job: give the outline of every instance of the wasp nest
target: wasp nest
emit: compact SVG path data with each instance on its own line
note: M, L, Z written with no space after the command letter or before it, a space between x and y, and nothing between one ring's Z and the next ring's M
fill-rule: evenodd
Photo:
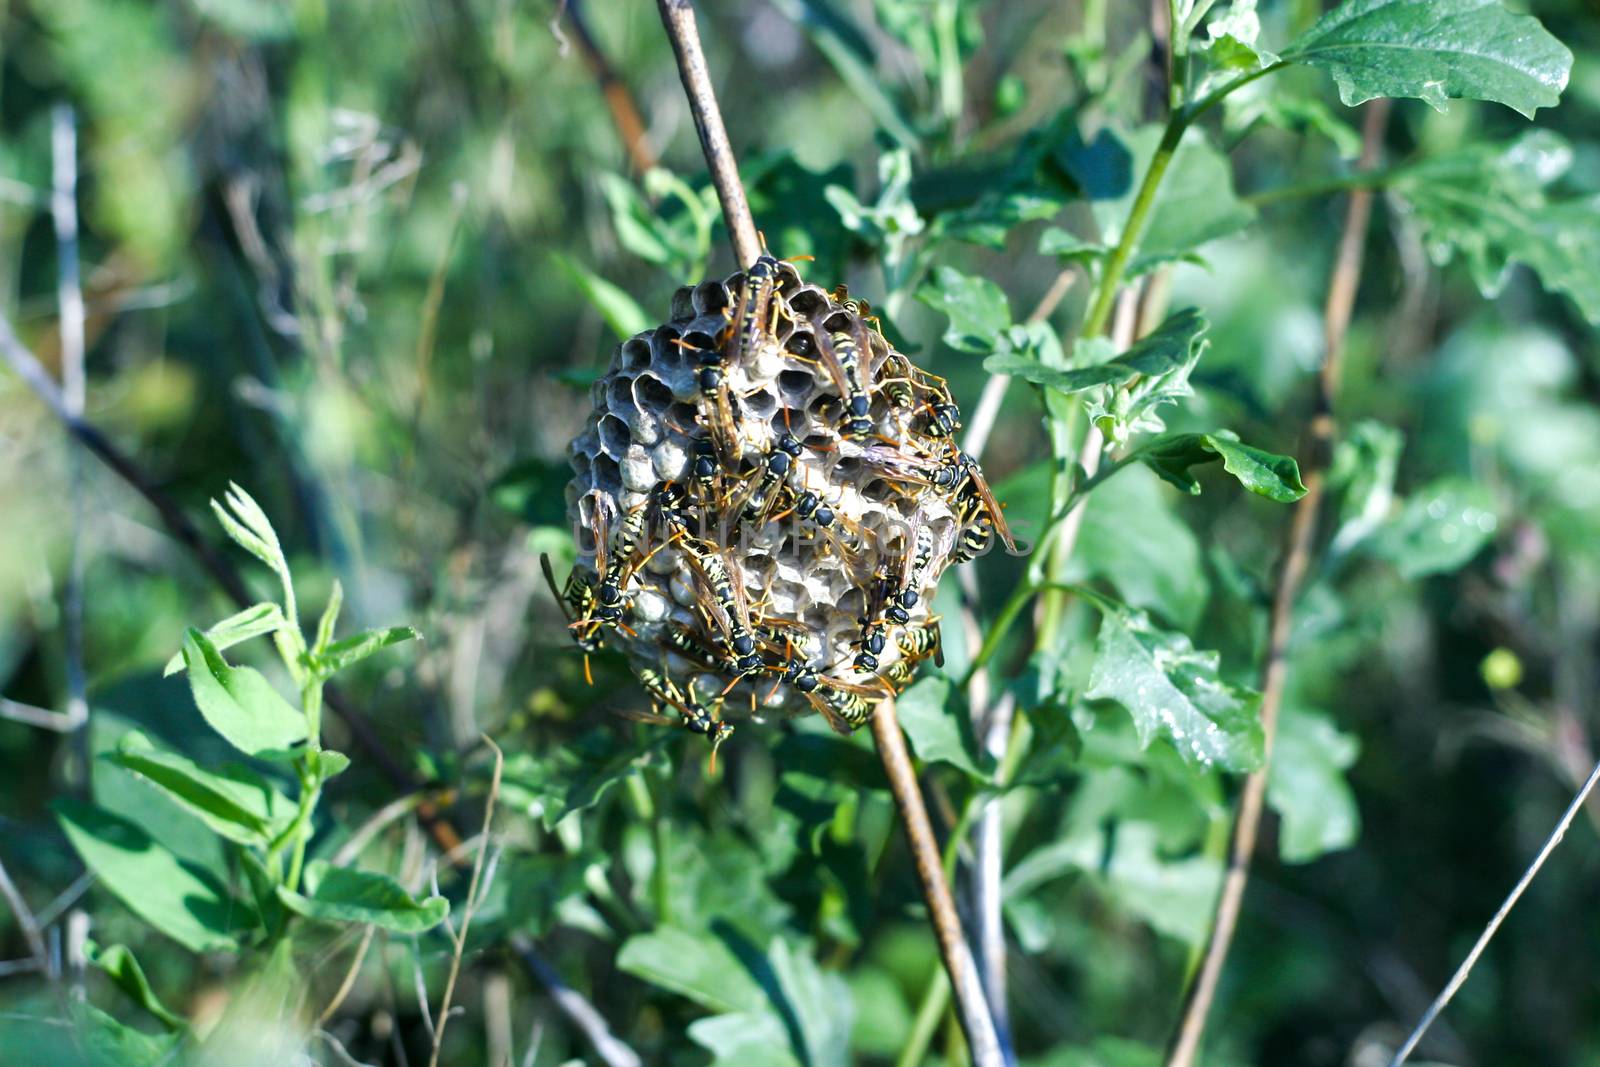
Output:
M677 291L669 322L623 342L592 390L593 412L569 451L575 474L566 492L579 557L562 593L575 637L587 653L607 641L627 654L660 712L719 743L730 730L725 714L817 711L842 732L867 722L876 701L908 684L919 661L938 654L938 620L928 610L942 570L987 548L996 532L1010 538L977 464L953 443L960 415L943 380L922 371L888 343L864 303L804 283L793 266L764 255L746 272Z

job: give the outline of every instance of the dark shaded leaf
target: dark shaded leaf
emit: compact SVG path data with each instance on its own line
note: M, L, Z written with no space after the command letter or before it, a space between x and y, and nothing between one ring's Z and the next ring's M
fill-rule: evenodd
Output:
M125 945L114 945L103 950L91 941L86 946L86 955L90 963L104 972L120 990L142 1009L159 1020L170 1030L176 1031L184 1028L186 1024L183 1019L166 1008L151 988L145 973L132 953Z

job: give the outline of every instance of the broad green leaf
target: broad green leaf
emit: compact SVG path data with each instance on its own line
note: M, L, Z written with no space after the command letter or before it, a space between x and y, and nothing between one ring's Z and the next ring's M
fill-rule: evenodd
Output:
M1192 494L1201 492L1200 484L1190 473L1191 467L1221 459L1225 469L1250 491L1279 502L1294 502L1304 495L1306 490L1300 479L1298 466L1294 459L1264 451L1244 444L1228 431L1219 430L1211 433L1181 433L1159 438L1139 447L1129 458L1145 463L1166 481Z
M220 651L254 637L274 632L284 623L281 608L275 603L262 603L246 609L217 623L205 631L206 638ZM164 667L163 676L170 676L179 672L185 665L182 651L172 655Z
M629 938L618 953L616 967L648 982L686 997L706 1008L718 1012L763 1012L768 1001L761 987L740 960L721 939L709 933L693 934L678 928L667 926Z
M790 1049L790 1034L783 1020L769 1010L748 1012L733 1012L696 1020L688 1026L687 1033L694 1042L713 1054L712 1067L807 1067Z
M1193 258L1205 244L1240 231L1255 221L1256 209L1235 197L1229 160L1214 148L1198 128L1191 128L1175 151L1162 184L1157 191L1155 205L1129 266L1129 278L1166 263ZM1130 213L1135 193L1132 189L1116 200L1096 201L1093 206L1103 242L1115 246ZM1153 125L1141 128L1127 140L1135 158L1135 173L1145 173L1162 137L1162 128Z
M943 340L951 347L966 352L992 352L997 348L999 335L1011 324L1011 314L1005 294L995 283L985 278L965 274L950 266L939 266L931 280L918 290L917 299L949 317L949 323Z
M8 998L7 1009L0 1013L0 1053L8 1067L41 1067L170 1067L179 1062L178 1053L182 1035L172 1033L148 1034L127 1025L76 996L56 1000Z
M315 885L308 896L278 886L278 898L291 912L313 920L371 925L399 934L415 934L425 932L442 922L449 912L449 904L443 897L434 896L418 901L390 877L372 872L329 866L318 860L307 873L307 883Z
M1040 886L1069 872L1086 876L1119 907L1149 923L1157 931L1192 945L1202 944L1209 930L1212 907L1223 873L1217 860L1202 855L1172 861L1161 857L1156 827L1142 821L1119 820L1108 857L1106 835L1090 828L1036 849L1007 871L1002 884L1007 901L1024 897Z
M897 702L898 717L918 757L927 762L943 761L979 778L987 776L980 766L984 761L973 732L971 721L960 701L953 699L952 685L946 677L929 675L916 682L900 696Z
M1567 83L1573 54L1530 16L1514 14L1496 0L1348 0L1324 16L1282 52L1283 61L1320 67L1332 74L1344 103L1351 106L1379 97L1414 97L1443 112L1450 97L1499 102L1530 117L1538 108L1555 105Z
M1498 525L1493 494L1480 483L1457 477L1446 477L1432 483L1408 497L1400 514L1378 531L1372 548L1377 555L1389 561L1408 579L1456 570L1471 560L1493 536Z
M87 867L94 872L100 884L119 898L127 907L164 934L195 952L232 949L237 946L229 931L250 921L249 910L229 897L226 890L206 872L172 854L131 821L74 798L62 797L53 803L60 825Z
M811 1067L848 1067L852 1062L849 1043L854 1013L849 987L839 975L822 971L810 948L775 937L767 948L766 962L776 986L766 985L766 991L774 1010L795 1021L791 1042L800 1059Z
M1268 776L1267 801L1280 816L1279 853L1285 863L1304 863L1354 843L1359 833L1359 815L1353 792L1343 776L1357 758L1358 744L1353 736L1341 732L1327 716L1290 707L1282 709Z
M417 631L406 625L362 632L331 643L315 658L318 673L324 678L329 677L366 658L384 648L421 637Z
M170 1030L182 1030L186 1025L185 1020L166 1008L152 989L142 968L131 951L124 945L115 945L102 949L91 941L86 946L86 955L90 963L104 972L120 990L142 1009L159 1020Z
M1405 167L1391 182L1425 236L1432 259L1442 265L1459 254L1482 293L1493 297L1502 291L1517 262L1531 268L1548 290L1568 295L1591 324L1600 325L1600 228L1592 224L1600 208L1600 196L1551 202L1546 189L1569 170L1574 152L1564 140L1549 131L1535 130L1502 147L1476 144Z
M282 698L263 675L248 667L231 667L201 631L191 628L186 633L183 653L191 690L201 714L216 731L243 753L264 758L279 757L308 736L305 716Z
M1093 598L1103 614L1086 699L1116 701L1131 715L1142 747L1159 737L1168 739L1188 763L1203 767L1217 766L1228 771L1251 771L1261 762L1262 746L1257 694L1232 687L1220 678L1218 653L1196 650L1187 636L1155 627L1145 614Z
M555 252L554 257L563 272L595 309L619 339L625 340L650 328L653 324L650 318L628 293L567 256Z
M156 785L223 838L247 845L265 845L293 819L294 805L263 777L243 767L233 767L215 772L204 769L185 757L158 749L145 735L136 732L129 734L107 758Z
M1154 612L1182 628L1192 628L1205 604L1209 590L1198 541L1188 526L1173 514L1169 499L1171 494L1151 471L1131 468L1097 487L1086 497L1078 542L1063 577L1070 582L1080 582L1096 576L1109 581L1126 604Z
M182 1035L174 1033L147 1034L123 1023L92 1005L82 1001L74 1001L70 1010L73 1018L74 1046L87 1057L87 1062L95 1067L156 1067L173 1062ZM52 1061L76 1065L73 1058L65 1061Z
M1191 367L1198 358L1203 346L1201 337L1209 325L1199 309L1187 308L1172 315L1155 330L1123 353L1107 361L1064 371L1011 350L988 357L983 366L992 373L1014 375L1058 392L1073 393L1108 384L1121 385L1140 377L1155 378ZM1075 357L1081 357L1082 349L1075 351ZM1083 363L1085 359L1075 358L1074 362Z

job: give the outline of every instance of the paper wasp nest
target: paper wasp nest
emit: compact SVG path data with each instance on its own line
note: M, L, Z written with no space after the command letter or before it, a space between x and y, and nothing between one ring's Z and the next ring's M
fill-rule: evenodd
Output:
M718 742L726 731L717 721L758 711L821 712L839 730L861 725L876 700L908 683L916 663L937 653L937 629L928 609L938 578L950 561L986 548L999 514L974 462L958 453L952 437L960 418L942 380L922 372L888 344L865 306L803 282L792 265L764 256L749 271L677 291L668 322L623 342L592 390L593 412L569 451L575 474L566 492L579 558L562 594L575 636L588 649L603 641L626 652L660 710Z

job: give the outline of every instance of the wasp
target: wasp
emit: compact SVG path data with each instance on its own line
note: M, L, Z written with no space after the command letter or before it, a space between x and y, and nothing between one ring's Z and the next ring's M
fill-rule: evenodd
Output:
M702 613L715 620L723 632L729 650L732 674L743 676L759 672L765 665L752 630L742 584L734 582L729 569L738 567L727 558L722 550L698 548L686 545L685 556L697 578L696 591Z
M791 646L786 661L768 667L783 672L778 684L787 684L806 697L811 705L837 733L850 734L871 716L873 701L892 695L893 691L883 679L874 679L874 685L856 684L821 674L796 654Z
M666 625L661 632L664 640L674 649L692 662L708 670L721 671L726 664L717 653L705 645L698 634L683 626Z
M902 654L902 662L907 663L914 670L916 664L932 656L937 666L943 666L942 639L937 617L928 620L920 627L904 629L897 637L896 643Z
M920 591L924 583L926 572L932 562L936 547L933 530L923 522L919 511L914 520L898 583L886 592L884 614L894 624L904 626L912 620L910 613L920 603Z
M676 343L687 350L698 366L696 380L700 395L701 420L706 426L715 451L725 465L737 461L739 450L733 398L726 381L723 356L716 348L698 347L680 339Z
M789 432L779 436L772 449L767 452L757 470L751 474L749 486L732 505L734 511L740 513L745 520L760 528L768 520L780 497L777 489L786 483L795 460L799 458L803 450L802 443Z
M859 650L853 661L854 669L862 673L874 673L880 666L879 657L887 645L888 624L885 620L887 603L893 590L893 582L887 573L880 570L872 579L873 592L864 615L859 618L861 629L860 637L854 644Z
M663 706L674 708L681 718L676 722L692 732L707 737L712 746L711 768L714 773L717 750L734 733L735 727L712 714L710 709L694 695L692 682L687 692L683 691L666 675L645 667L638 672L639 679L651 697L652 711L651 715L637 714L630 716L639 720L669 724L675 721L659 712Z
M594 607L594 587L575 569L570 572L564 585L558 590L548 554L540 553L540 562L544 577L564 616L567 620L577 646L584 654L584 672L586 681L592 686L593 681L589 655L602 647L603 641L597 632L572 629L579 621L591 617Z
M723 468L720 462L716 446L710 437L697 437L693 444L690 465L690 472L698 491L701 503L710 508L718 498L719 476Z
M733 360L739 364L744 363L760 344L763 338L771 336L777 288L779 260L764 252L746 272L733 320L733 330L730 338L733 348Z
M803 520L813 523L827 542L840 556L853 565L857 559L857 554L844 539L845 530L860 534L855 528L816 493L807 488L792 494L787 509L772 517L778 521L792 513Z
M606 515L610 510L608 498L597 495L591 529L595 540L595 569L600 578L587 611L570 625L585 638L592 638L599 629L608 625L628 630L622 619L628 604L623 588L634 570L633 560L645 530L646 509L641 506L630 510L616 526L610 539L606 533Z
M817 348L844 403L841 424L846 435L854 440L863 440L871 435L874 426L870 417L870 397L864 383L863 364L868 348L861 323L857 319L848 330L828 331L822 328L816 331Z
M935 484L953 498L957 512L965 527L955 555L957 562L963 562L987 551L995 534L999 535L1009 551L1016 554L1017 547L1001 506L995 497L976 459L962 451L954 461L940 468L934 479Z

